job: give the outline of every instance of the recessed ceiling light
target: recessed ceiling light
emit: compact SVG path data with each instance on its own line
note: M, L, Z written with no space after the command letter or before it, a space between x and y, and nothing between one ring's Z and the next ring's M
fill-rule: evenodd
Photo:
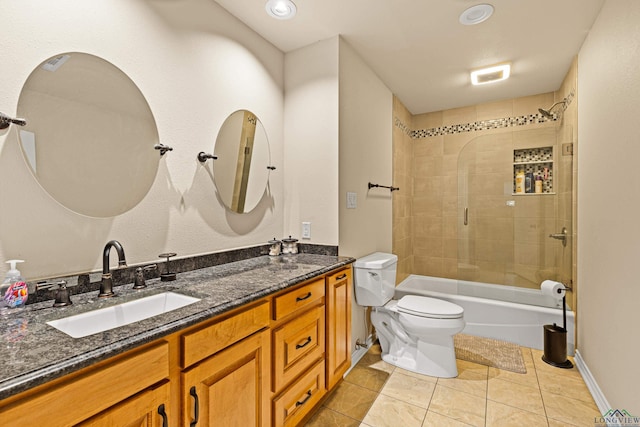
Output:
M471 7L462 12L459 18L460 23L464 25L475 25L485 21L493 14L494 8L491 4L480 4Z
M507 79L510 75L510 64L500 64L492 66L481 69L475 70L471 72L471 81L473 85L479 85L497 82Z
M275 18L284 20L293 18L296 14L297 10L296 5L290 0L268 0L265 6L267 13L271 16Z

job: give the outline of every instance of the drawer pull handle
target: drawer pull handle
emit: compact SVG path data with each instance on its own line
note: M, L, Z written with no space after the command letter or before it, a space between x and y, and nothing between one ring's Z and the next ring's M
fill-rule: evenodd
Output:
M312 295L311 291L310 293L309 291L305 296L296 298L296 302L302 301L307 299L311 297Z
M196 390L195 386L192 386L190 390L190 394L194 399L194 414L195 420L190 423L190 427L195 427L197 424L199 420L199 399Z
M310 336L308 336L304 343L296 345L296 349L300 349L306 346L312 342L312 337Z
M162 427L168 427L168 420L164 404L161 404L158 408L157 413L162 416L163 421L162 423Z
M303 400L299 401L297 401L295 405L296 407L304 405L311 397L312 396L312 392L310 389L308 392L307 390L306 396Z
M341 280L347 277L347 276L346 272L345 274L343 274L340 276L336 277L336 280Z

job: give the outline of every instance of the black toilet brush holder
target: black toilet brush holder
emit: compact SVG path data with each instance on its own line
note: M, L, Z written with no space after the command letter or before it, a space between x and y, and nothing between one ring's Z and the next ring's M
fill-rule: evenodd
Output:
M571 361L567 359L567 340L566 317L566 296L563 294L563 327L558 326L555 324L543 326L544 336L544 353L541 359L546 363L558 368L569 369L573 367L573 365Z

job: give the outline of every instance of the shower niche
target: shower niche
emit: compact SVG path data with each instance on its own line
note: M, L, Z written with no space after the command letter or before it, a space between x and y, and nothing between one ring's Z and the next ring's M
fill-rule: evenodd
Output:
M554 189L554 159L553 146L544 147L517 149L513 150L513 195L528 195L555 194ZM520 184L520 180L525 180L521 183Z

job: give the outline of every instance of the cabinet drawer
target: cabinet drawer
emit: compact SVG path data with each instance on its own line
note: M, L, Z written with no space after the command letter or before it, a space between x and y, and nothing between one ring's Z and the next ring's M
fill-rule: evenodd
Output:
M325 283L323 278L315 281L274 298L274 320L279 320L297 311L314 304L324 297Z
M326 277L327 283L327 284L332 285L334 285L339 282L343 280L351 281L352 273L351 268L346 268L348 269L341 270Z
M325 349L325 311L324 306L318 306L306 312L301 316L294 319L277 328L273 331L274 363L273 391L279 390L323 356Z
M182 335L182 368L185 368L235 343L269 325L269 302L265 301L258 305L196 331Z
M316 405L326 392L325 381L325 368L324 361L320 361L294 384L286 390L278 397L273 400L273 410L274 424L276 427L291 426L296 426L304 416L308 414Z

